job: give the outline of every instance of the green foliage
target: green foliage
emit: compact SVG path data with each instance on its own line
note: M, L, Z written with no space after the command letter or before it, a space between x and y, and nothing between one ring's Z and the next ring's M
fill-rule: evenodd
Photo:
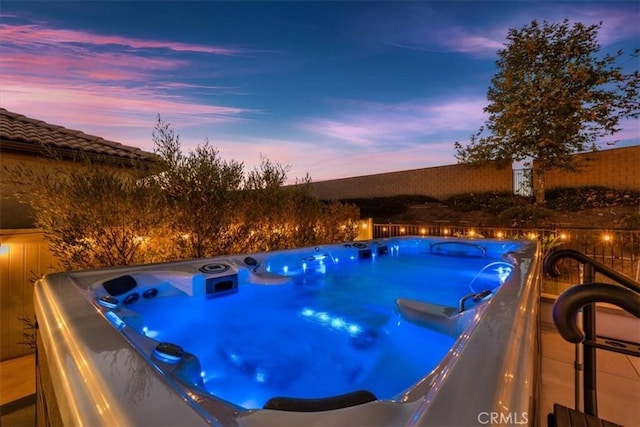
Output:
M157 221L156 206L158 201L153 194L136 184L141 170L135 167L128 171L112 165L94 165L88 158L76 167L63 167L52 163L38 170L20 165L6 172L8 180L22 190L16 196L25 198L33 207L37 226L43 229L45 238L49 241L52 252L65 268L86 268L133 264L147 261L140 253L145 241L139 237L151 235Z
M508 225L512 227L520 227L535 226L540 221L546 218L548 215L543 211L535 206L529 205L520 205L518 206L514 206L503 211L497 216L497 223Z
M494 214L498 214L505 210L523 203L525 203L521 198L508 192L485 192L481 193L465 193L452 196L445 201L445 204L450 207L462 212L468 212L482 210Z
M640 229L640 212L628 216L624 219L624 223L627 228L636 229Z
M438 199L429 196L417 195L398 195L400 196L379 197L355 199L345 199L343 202L355 205L360 211L363 218L373 218L377 220L384 220L401 214L407 212L411 205L438 202Z
M596 143L600 138L612 136L618 131L620 119L640 116L639 92L640 74L638 69L626 75L616 61L623 56L622 50L613 55L600 53L600 46L596 41L601 25L586 26L580 22L570 25L568 19L558 24L533 21L519 30L513 28L508 31L506 48L498 50L497 71L487 95L489 104L484 110L490 117L464 148L459 142L455 143L456 157L461 163L480 164L489 161L496 161L503 165L509 165L514 161L535 160L536 175L536 197L539 202L544 201L544 171L554 168L573 169L571 154L597 149Z
M485 238L485 236L479 233L475 232L465 232L457 231L453 233L454 238L455 237L466 238L476 238L480 239Z
M159 119L153 133L156 154L159 160L152 170L135 165L127 169L106 164L93 164L87 159L77 165L62 167L59 162L37 170L21 166L6 170L2 180L20 189L16 195L32 205L35 212L37 225L42 228L54 255L66 269L83 269L215 256L224 254L261 251L353 240L358 235L357 222L359 215L357 207L336 202L327 205L318 200L313 193L308 178L298 186L285 186L287 168L263 158L261 166L245 175L242 163L222 160L217 151L207 142L188 153L183 153L179 138L168 124Z
M523 240L527 239L532 240L539 240L541 244L542 252L544 258L556 248L560 246L565 244L565 242L561 236L553 234L545 235L541 237L538 234L533 233L526 235L521 235L517 234L512 236L506 236L510 239Z
M586 186L588 187L568 188L559 188L551 190L547 193L547 207L561 211L577 211L594 208L603 208L617 206L640 206L640 192L629 190L619 190L596 186Z

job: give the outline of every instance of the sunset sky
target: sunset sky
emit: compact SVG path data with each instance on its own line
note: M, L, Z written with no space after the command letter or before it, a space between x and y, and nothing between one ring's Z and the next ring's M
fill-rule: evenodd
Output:
M300 2L118 1L2 1L0 8L0 105L10 111L152 151L151 133L158 116L171 123L186 150L208 139L224 159L242 161L248 169L259 163L261 155L291 166L290 179L310 175L314 181L456 163L453 142L465 142L483 124L486 93L495 70L496 51L504 46L508 28L520 28L533 20L559 22L566 18L587 24L604 23L598 39L605 53L640 48L640 1L575 2L529 1ZM616 147L640 144L640 120L624 122ZM626 72L640 68L638 58L624 62ZM612 147L602 140L602 148Z

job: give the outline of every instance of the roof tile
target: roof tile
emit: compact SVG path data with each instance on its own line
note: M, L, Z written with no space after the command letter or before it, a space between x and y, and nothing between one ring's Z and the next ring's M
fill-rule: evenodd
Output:
M143 161L151 161L155 160L154 154L142 150L138 148L124 145L117 142L106 140L100 137L86 134L81 131L68 129L61 126L54 125L0 108L0 141L22 144L27 148L43 144L56 148L65 148L83 151L88 153L112 156L122 158L130 158Z

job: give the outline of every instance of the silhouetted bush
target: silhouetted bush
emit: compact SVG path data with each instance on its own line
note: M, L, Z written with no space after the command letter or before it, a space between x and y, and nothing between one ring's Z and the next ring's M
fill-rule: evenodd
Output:
M531 205L525 205L513 206L504 210L497 217L497 224L514 227L534 226L541 220L545 219L548 215L542 210L534 205L530 204Z
M453 196L445 200L446 205L461 212L482 211L488 212L494 214L498 214L509 208L528 203L525 199L508 192L486 192L482 193L465 193Z
M438 199L429 196L417 195L400 195L398 196L353 199L343 199L342 202L351 204L359 208L361 217L366 218L372 218L379 220L390 218L406 212L413 205L428 203L438 202Z
M629 190L619 190L596 186L588 186L590 187L567 188L557 188L546 192L547 208L563 211L576 211L594 208L602 208L616 206L636 206L640 205L640 192Z
M187 154L182 152L179 138L166 123L159 119L153 134L158 161L151 171L136 164L127 169L107 164L92 164L89 159L70 167L57 162L37 170L20 165L4 171L3 182L19 187L18 197L26 195L34 210L37 224L43 231L53 253L66 269L82 269L215 256L232 253L255 252L353 240L357 236L359 213L355 206L334 202L326 204L316 198L307 179L299 186L284 186L288 168L264 158L260 166L246 174L241 163L221 159L217 151L206 142Z

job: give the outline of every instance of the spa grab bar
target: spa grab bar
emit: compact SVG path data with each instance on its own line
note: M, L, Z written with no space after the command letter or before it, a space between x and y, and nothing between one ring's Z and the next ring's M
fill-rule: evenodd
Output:
M640 283L587 256L581 252L571 249L559 249L548 254L544 260L544 271L553 278L558 277L560 273L557 268L557 262L563 258L571 258L578 261L586 266L591 266L595 272L598 272L635 292L640 293ZM584 283L588 283L585 277ZM594 282L591 278L588 282Z
M611 284L599 283L589 283L569 288L558 297L553 307L553 321L561 336L569 342L578 344L585 340L585 335L578 325L578 314L582 307L588 304L602 302L615 305L625 310L636 317L640 318L640 294L620 286Z
M544 271L553 278L560 275L556 263L563 258L571 258L580 262L584 265L582 283L565 291L568 295L559 297L554 305L554 324L557 316L561 323L563 328L570 325L572 316L582 307L582 329L585 335L574 329L568 336L573 339L577 339L577 333L581 337L578 342L582 341L583 351L584 372L583 376L584 412L589 415L597 417L596 356L596 349L598 348L621 353L640 356L640 348L637 343L624 342L606 337L596 337L596 317L595 302L609 302L626 310L625 306L619 305L621 295L640 295L640 283L575 250L569 249L560 249L552 252L545 257L543 264ZM611 295L607 295L612 288L600 288L605 284L595 283L595 272L600 273L622 286L611 285L623 290L614 289ZM584 302L577 309L574 305ZM576 394L576 405L578 405L578 394ZM572 290L584 287L586 290ZM565 328L565 334L571 330ZM557 309L555 304L560 304Z
M473 302L477 302L483 299L492 294L492 290L486 290L476 293L471 293L464 296L459 300L458 310L459 314L466 310L465 309L465 303L470 299L474 300L473 301Z
M480 250L480 258L483 258L487 256L487 252L486 248L478 244L459 241L441 241L439 242L431 243L429 249L431 254L433 254L433 248L437 246L448 245L463 245L472 247L476 249Z

